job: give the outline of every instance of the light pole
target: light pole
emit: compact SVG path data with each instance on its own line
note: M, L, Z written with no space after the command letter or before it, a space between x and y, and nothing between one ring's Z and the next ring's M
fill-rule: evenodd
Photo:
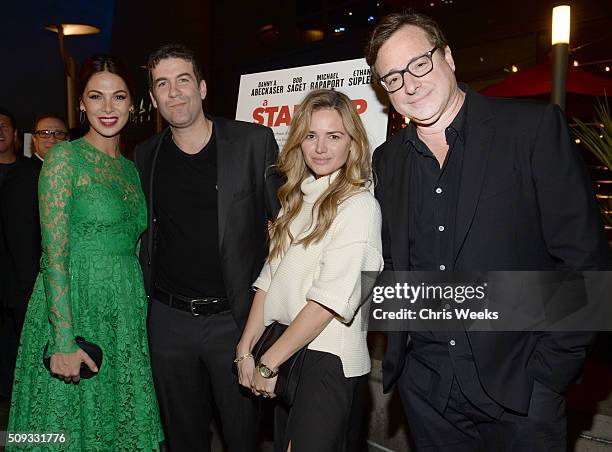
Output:
M67 118L69 128L74 128L76 125L76 95L75 88L76 72L74 59L70 56L65 47L65 36L76 35L86 35L99 33L100 29L94 26L82 24L55 24L44 27L48 30L57 33L61 59L64 69L66 81Z
M552 11L552 79L551 102L558 105L564 110L566 102L566 91L568 64L570 29L570 5L556 6Z

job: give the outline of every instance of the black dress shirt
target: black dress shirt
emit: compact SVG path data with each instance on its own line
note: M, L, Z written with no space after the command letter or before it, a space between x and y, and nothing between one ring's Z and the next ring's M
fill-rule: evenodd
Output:
M459 112L445 132L449 149L441 167L433 153L418 136L415 125L409 124L406 144L415 155L410 159L409 228L410 253L409 268L413 271L453 271L454 237L458 195L461 185L461 175L465 145L466 113L470 95L466 95L464 103ZM439 397L433 402L440 410L444 410L450 394L453 378L456 378L464 395L484 412L494 417L501 415L503 409L486 394L479 381L478 372L471 353L471 348L465 331L411 332L412 350L410 356L425 365L432 373L433 393Z

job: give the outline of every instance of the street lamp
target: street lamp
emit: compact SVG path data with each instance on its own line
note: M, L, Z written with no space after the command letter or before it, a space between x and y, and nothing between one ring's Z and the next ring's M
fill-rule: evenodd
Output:
M65 47L64 37L74 35L85 35L96 34L100 32L99 28L94 26L83 24L54 24L44 27L48 30L57 33L61 59L64 69L66 80L67 112L67 119L69 128L74 128L76 125L76 99L75 86L76 72L74 59L68 53Z
M552 79L551 102L556 104L565 110L566 96L566 86L567 80L570 28L570 5L556 6L552 11Z

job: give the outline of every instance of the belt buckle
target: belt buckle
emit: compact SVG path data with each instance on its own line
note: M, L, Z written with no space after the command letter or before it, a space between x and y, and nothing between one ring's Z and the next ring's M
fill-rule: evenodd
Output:
M200 316L200 314L195 312L195 307L197 306L193 303L201 303L204 305L217 303L218 299L191 299L190 302L190 306L191 314L194 316Z

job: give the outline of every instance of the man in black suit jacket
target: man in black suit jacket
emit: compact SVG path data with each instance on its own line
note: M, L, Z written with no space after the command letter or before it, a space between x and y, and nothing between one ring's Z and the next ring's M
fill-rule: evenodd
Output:
M258 275L267 255L267 224L276 217L279 206L276 194L280 181L272 169L278 150L272 131L259 125L208 117L203 113L202 102L206 94L206 86L192 52L181 46L166 44L149 57L148 70L151 99L170 127L137 147L135 158L148 204L148 229L141 242L141 256L147 290L150 297L149 338L153 374L168 446L171 451L210 450L210 424L214 406L218 407L223 435L230 451L251 451L257 448L255 411L252 398L240 389L232 367L237 344L248 316L253 297L252 284Z
M379 81L397 111L410 118L410 124L385 142L374 152L374 167L378 181L376 192L383 214L383 246L386 270L456 272L510 270L594 270L610 268L610 254L588 176L561 112L557 106L505 99L486 98L456 83L452 53L437 23L421 14L401 13L385 17L373 32L365 54L375 80ZM389 333L387 351L383 365L385 391L397 384L418 449L469 451L478 450L532 451L565 450L565 390L580 374L586 347L592 337L590 333L496 332L437 331Z

